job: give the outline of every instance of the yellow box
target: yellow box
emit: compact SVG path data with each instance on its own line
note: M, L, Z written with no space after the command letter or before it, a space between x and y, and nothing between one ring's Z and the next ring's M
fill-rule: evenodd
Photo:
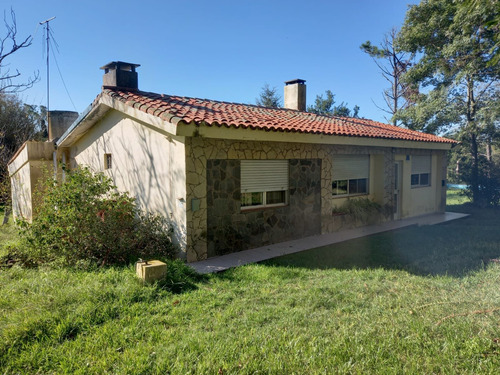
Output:
M167 271L167 264L157 260L152 260L150 261L144 261L136 263L136 273L139 278L145 282L153 282L162 278L166 275Z

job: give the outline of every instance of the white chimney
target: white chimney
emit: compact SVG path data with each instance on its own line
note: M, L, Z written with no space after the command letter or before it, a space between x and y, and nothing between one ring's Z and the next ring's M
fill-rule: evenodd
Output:
M302 111L306 111L306 89L305 80L299 79L293 79L295 80L286 81L284 89L284 107L288 109L292 109Z

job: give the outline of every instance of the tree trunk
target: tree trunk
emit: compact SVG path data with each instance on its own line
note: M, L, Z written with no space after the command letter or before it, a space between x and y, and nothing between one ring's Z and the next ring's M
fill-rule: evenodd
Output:
M473 199L473 203L480 206L482 205L479 188L479 157L477 139L476 134L472 132L471 137L471 152L473 160L472 168L472 172L471 187Z
M473 204L481 206L482 205L479 188L479 158L477 134L476 113L476 104L474 96L474 80L471 76L467 76L467 111L466 115L467 119L467 128L470 135L470 141L471 153L473 160L472 166L471 187Z

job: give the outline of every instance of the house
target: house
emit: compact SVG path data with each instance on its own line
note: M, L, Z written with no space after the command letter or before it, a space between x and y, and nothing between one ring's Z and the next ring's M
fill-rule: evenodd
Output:
M73 168L84 165L110 176L119 189L130 192L145 210L161 213L170 219L174 227L175 239L187 261L196 261L221 254L338 230L339 215L333 213L346 202L366 197L386 209L386 221L444 211L446 202L446 177L447 153L455 141L365 119L316 115L305 111L306 87L304 80L287 81L285 87L285 108L280 109L152 93L138 90L137 64L113 62L105 66L102 91L84 113L65 126L55 126L50 141L42 145L29 141L11 161L9 167L13 187L14 215L30 217L32 204L29 196L36 187L39 166L56 166L63 163Z

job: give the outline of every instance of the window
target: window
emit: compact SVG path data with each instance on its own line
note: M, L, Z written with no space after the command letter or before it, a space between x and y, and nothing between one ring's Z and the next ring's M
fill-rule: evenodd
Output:
M431 155L420 156L412 156L411 184L412 187L419 187L430 186L431 162Z
M289 184L289 169L287 160L241 160L241 205L242 209L255 208L269 206L277 206L287 204L287 199Z
M108 153L107 153L105 154L104 155L104 169L111 169L112 167L112 155Z
M332 193L335 196L359 195L364 194L368 194L369 162L369 155L338 155L333 157L333 170Z

